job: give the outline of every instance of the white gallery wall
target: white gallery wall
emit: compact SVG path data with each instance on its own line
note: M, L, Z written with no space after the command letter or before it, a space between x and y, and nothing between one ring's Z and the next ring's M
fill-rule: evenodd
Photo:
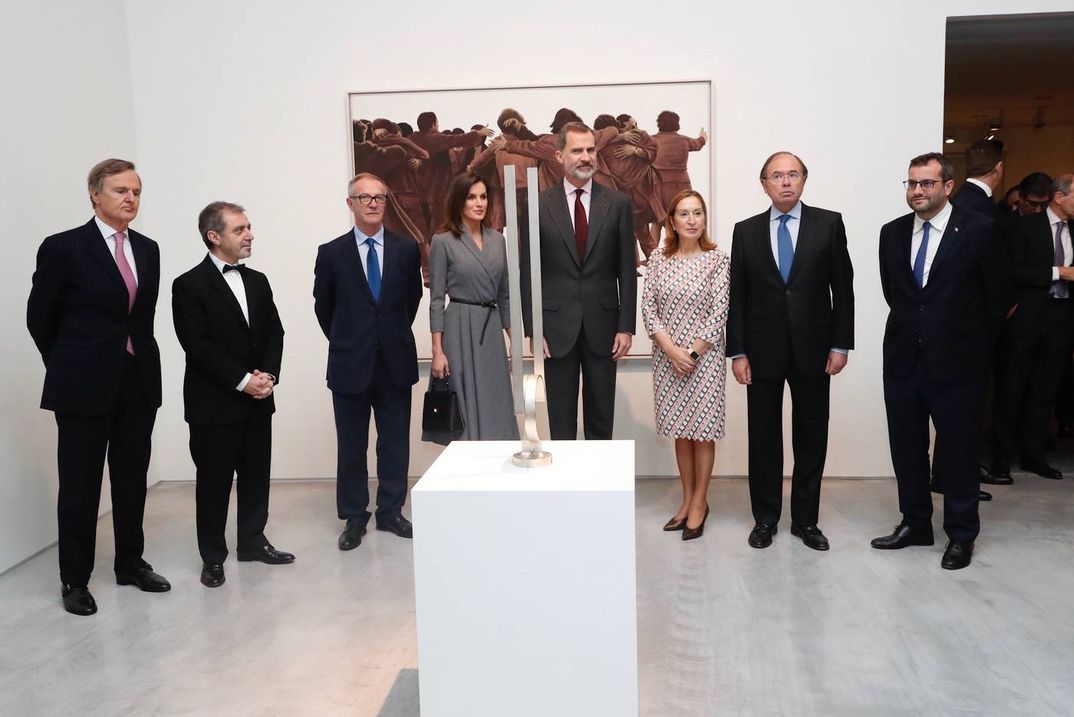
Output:
M402 7L338 1L300 4L277 0L183 3L46 1L29 8L4 0L2 63L12 111L4 111L5 188L0 201L10 234L4 271L3 327L10 338L3 380L0 497L0 569L46 544L54 536L54 422L36 407L43 369L26 333L23 314L36 245L44 235L86 220L90 214L82 187L87 169L99 158L116 154L136 160L145 186L137 228L162 244L162 289L156 329L163 355L165 402L157 421L151 481L192 479L181 400L183 358L171 325L170 281L205 255L196 231L196 214L210 200L225 199L246 205L256 234L252 264L270 276L286 331L284 363L276 401L274 478L332 477L335 469L335 438L329 394L323 383L327 346L313 316L311 291L316 247L347 230L350 220L343 198L350 170L347 92L712 79L715 94L713 230L726 251L734 223L769 206L756 178L762 160L775 149L793 149L810 165L804 201L843 212L856 274L856 344L846 371L833 381L828 476L890 476L881 380L881 337L886 311L877 279L876 246L880 224L906 211L901 184L910 156L941 148L945 27L947 16L1074 11L1074 1L941 0L930 4L778 1L748 5L735 2L638 2L481 6L419 1ZM649 364L633 359L619 368L616 437L636 439L638 474L675 474L671 443L654 437ZM727 437L718 448L716 472L742 476L746 470L745 390L728 382ZM420 475L441 450L416 440L426 366L414 396L411 474Z

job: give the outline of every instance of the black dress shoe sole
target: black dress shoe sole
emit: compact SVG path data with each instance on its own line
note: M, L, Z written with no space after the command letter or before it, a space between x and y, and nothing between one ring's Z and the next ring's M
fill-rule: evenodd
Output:
M116 575L116 583L121 586L130 585L134 585L144 592L159 593L167 592L171 590L171 584L160 584L145 582L141 582L136 578L132 576L122 575Z
M1012 485L1014 481L1012 477L1008 475L1006 476L1001 476L987 475L989 476L980 475L979 482L983 484L996 485Z
M874 539L871 543L871 548L883 550L894 550L917 546L931 546L935 544L935 537L930 537L926 538L920 537L911 537L896 543L888 544L878 544L878 540L886 540L887 536L883 538Z
M236 560L240 562L259 562L271 565L292 564L295 560L294 556L290 555L286 558L279 559L271 557L262 553L250 553L236 552Z
M1036 467L1037 466L1032 467L1022 464L1020 466L1021 470L1046 479L1053 480L1063 480L1063 474L1059 471L1053 469L1049 470Z

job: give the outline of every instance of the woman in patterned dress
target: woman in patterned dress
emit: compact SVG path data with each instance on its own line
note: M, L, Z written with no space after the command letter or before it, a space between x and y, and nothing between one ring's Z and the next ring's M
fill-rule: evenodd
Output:
M682 540L700 538L708 515L707 492L715 457L715 441L724 436L725 330L728 309L729 257L707 235L707 210L701 194L687 189L676 195L669 206L664 245L650 256L641 307L645 327L653 342L652 364L656 425L659 435L675 438L675 451L683 491L682 504L663 530L683 531Z

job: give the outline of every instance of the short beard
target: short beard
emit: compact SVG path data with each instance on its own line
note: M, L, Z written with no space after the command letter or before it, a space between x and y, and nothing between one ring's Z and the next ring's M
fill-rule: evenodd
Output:
M586 181L592 178L596 172L596 167L592 165L589 169L575 168L568 173L573 177L580 180Z

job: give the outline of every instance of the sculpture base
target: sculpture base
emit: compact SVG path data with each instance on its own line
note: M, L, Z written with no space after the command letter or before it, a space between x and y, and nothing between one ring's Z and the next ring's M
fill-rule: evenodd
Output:
M552 454L546 451L539 450L535 451L521 451L512 455L512 463L516 466L529 468L547 466L552 463Z

